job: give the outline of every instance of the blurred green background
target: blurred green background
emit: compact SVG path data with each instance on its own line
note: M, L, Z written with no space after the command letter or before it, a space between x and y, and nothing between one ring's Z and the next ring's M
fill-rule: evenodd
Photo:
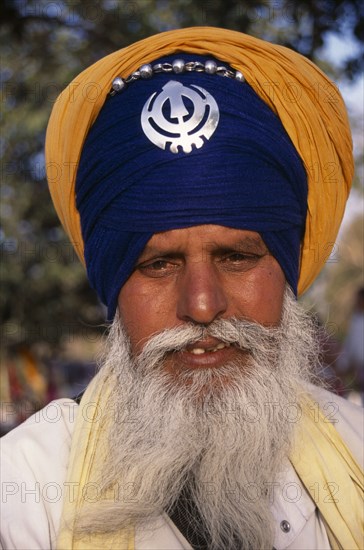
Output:
M59 223L49 197L44 170L44 143L47 120L57 95L81 70L100 58L135 41L160 31L189 26L209 25L238 30L290 47L312 59L335 80L344 93L352 123L357 168L353 192L342 230L324 271L303 299L328 327L328 341L333 341L338 351L346 337L353 309L356 290L363 285L363 72L364 4L359 0L335 1L331 0L299 1L176 0L92 1L2 0L0 29L2 98L1 169L2 174L0 247L1 251L1 397L5 406L2 417L5 424L17 421L59 394L76 392L92 374L94 367L93 358L102 339L105 311L88 285L85 273ZM344 384L356 386L355 376L349 373Z

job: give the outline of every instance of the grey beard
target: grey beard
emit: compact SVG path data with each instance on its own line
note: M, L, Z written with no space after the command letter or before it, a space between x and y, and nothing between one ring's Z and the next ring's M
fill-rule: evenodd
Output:
M106 414L105 445L108 451L100 467L99 484L101 494L117 486L112 502L101 499L96 505L84 506L76 525L79 536L96 531L111 532L132 525L144 525L170 509L186 485L202 517L211 550L233 547L233 535L240 548L272 548L273 528L270 506L270 490L289 454L293 439L296 416L291 413L297 411L305 383L311 379L311 367L317 360L315 329L311 319L301 308L287 286L280 327L267 328L245 320L219 320L206 327L189 325L165 331L151 338L137 357L132 356L128 337L124 332L119 319L115 319L110 331L101 372L115 385L109 403L113 415L112 422ZM249 352L243 366L236 361L217 369L186 370L179 372L177 379L163 368L164 360L168 353L182 349L208 335L238 346Z

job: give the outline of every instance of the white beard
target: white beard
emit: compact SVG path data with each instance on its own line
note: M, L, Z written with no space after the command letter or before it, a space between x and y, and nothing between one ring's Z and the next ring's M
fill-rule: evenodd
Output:
M290 452L294 433L294 422L290 421L290 411L299 404L305 383L311 379L311 366L318 360L314 324L309 316L303 311L287 287L280 327L271 329L245 321L234 320L213 322L206 330L208 334L227 342L233 342L250 352L242 367L238 362L216 369L187 370L175 378L162 367L167 352L182 349L206 335L203 328L190 326L165 331L151 338L138 357L132 358L129 341L117 318L114 322L109 335L101 373L115 381L109 404L114 416L110 428L104 432L105 441L99 443L107 446L107 459L100 464L100 477L97 481L103 491L118 486L118 498L85 507L77 522L77 531L80 535L97 531L110 532L132 525L140 525L170 509L186 484L202 518L211 550L225 548L273 548L273 525L270 508L270 490Z

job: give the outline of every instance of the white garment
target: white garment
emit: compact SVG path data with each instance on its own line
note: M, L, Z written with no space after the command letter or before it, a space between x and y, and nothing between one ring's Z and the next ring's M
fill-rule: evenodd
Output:
M70 446L78 405L70 399L62 399L51 403L1 439L1 482L2 488L0 538L0 547L6 550L42 550L55 548L62 508L63 495L70 492L65 483ZM326 532L314 503L302 485L291 465L288 463L284 474L277 485L272 486L272 512L276 522L274 546L275 550L325 550L330 548ZM363 409L326 391L314 388L312 393L313 399L318 402L328 420L335 422L335 426L359 463L363 464ZM167 515L162 515L157 525L146 525L136 533L135 550L184 550L192 548ZM330 496L325 488L318 486L315 490L321 491L324 496Z

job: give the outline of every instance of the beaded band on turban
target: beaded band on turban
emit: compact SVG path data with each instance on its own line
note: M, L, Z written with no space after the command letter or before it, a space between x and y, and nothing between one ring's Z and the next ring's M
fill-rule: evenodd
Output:
M47 132L46 151L48 180L56 209L81 259L85 259L91 282L109 309L109 316L114 313L117 295L143 247L154 232L201 223L214 223L259 231L280 264L291 287L296 287L301 231L306 224L302 248L298 291L303 292L318 274L336 237L350 187L353 170L350 132L344 105L337 89L313 64L294 52L233 31L203 27L166 32L137 43L101 60L79 75L61 95L55 105ZM213 56L242 72L248 84L203 74L180 76L210 91L221 107L222 115L214 136L199 150L165 161L160 155L174 155L151 145L138 127L139 136L133 134L134 122L128 123L128 108L140 112L146 100L158 87L157 78L167 82L165 75L158 75L155 80L134 82L127 90L105 102L113 79L118 76L125 78L140 66L169 54L182 51L197 55ZM240 98L249 108L240 117L249 127L254 153L232 118ZM166 187L176 173L186 175L178 180L188 197L188 206L178 198L175 186L171 192L172 201L160 200ZM253 182L255 177L262 183L260 201L244 188L244 181ZM208 176L214 195L204 192L199 184ZM303 161L308 178L308 204L306 216L306 176L300 157ZM148 184L153 191L142 206ZM131 139L137 149L133 152L129 145ZM221 191L226 184L229 191L224 195ZM238 195L240 208L234 211ZM209 163L204 174L204 158ZM244 176L239 181L238 174L242 169ZM225 154L229 162L220 161ZM101 142L107 147L100 152ZM77 205L75 189L77 175ZM273 182L267 182L268 173Z

